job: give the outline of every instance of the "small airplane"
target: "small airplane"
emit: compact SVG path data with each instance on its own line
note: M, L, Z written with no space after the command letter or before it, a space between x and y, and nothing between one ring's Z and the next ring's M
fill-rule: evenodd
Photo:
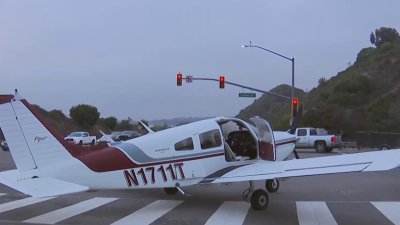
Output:
M184 125L157 132L150 131L145 135L123 142L115 142L108 145L80 146L66 142L17 91L14 95L0 95L0 126L9 145L10 150L17 169L0 172L0 183L34 197L46 197L85 191L89 189L129 189L162 188L169 194L181 193L185 195L184 187L193 185L238 182L249 182L249 186L243 193L243 199L251 204L254 210L266 209L269 202L268 192L273 193L279 189L279 179L283 178L336 173L389 170L400 166L400 150L393 150L303 159L287 159L295 150L296 137L288 132L273 132L268 122L258 117L251 118L253 125L237 118L218 117ZM265 187L255 189L255 181L265 181Z

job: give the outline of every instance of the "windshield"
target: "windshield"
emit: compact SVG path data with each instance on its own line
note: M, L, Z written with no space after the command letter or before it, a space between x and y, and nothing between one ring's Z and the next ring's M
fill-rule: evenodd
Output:
M81 137L82 135L82 133L78 132L74 132L69 135L67 136L72 137Z

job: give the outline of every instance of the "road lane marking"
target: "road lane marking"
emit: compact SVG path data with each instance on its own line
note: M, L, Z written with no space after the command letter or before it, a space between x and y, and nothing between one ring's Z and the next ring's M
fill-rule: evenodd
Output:
M389 219L392 223L396 225L400 225L400 202L371 202L381 213Z
M300 225L337 225L337 223L330 211L325 202L313 202L309 201L311 202L296 202L297 210L298 217Z
M30 197L28 198L27 198L10 202L6 203L0 204L0 213L8 211L22 207L34 204L52 199L55 197L40 198Z
M98 207L116 200L119 198L105 198L97 197L70 206L53 211L24 221L25 222L30 223L53 224L77 215L91 210Z
M149 224L153 222L183 202L184 201L166 200L157 200L142 208L123 218L111 224L114 225L126 225L139 224L144 225Z
M247 202L243 202L225 201L217 210L207 221L205 225L217 225L224 224L235 225L239 225L243 224L244 221L248 212L250 206Z

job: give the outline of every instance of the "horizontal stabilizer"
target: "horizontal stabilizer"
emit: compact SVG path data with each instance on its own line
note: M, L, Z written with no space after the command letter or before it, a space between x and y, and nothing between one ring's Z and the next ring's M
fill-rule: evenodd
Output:
M18 170L9 170L11 171L0 172L0 183L1 183L23 193L35 197L45 197L56 196L66 194L68 194L85 191L89 189L87 186L80 185L52 178L37 178L17 181L18 174Z

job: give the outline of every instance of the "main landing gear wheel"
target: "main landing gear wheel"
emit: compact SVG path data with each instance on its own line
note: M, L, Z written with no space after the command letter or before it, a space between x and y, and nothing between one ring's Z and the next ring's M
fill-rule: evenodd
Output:
M254 185L253 181L250 181L250 187L246 189L243 193L243 200L250 203L253 209L256 210L262 210L267 208L269 202L269 198L267 192L261 189L255 190L254 192Z
M176 188L164 188L164 191L169 195L173 195L177 193L178 191L178 189Z
M266 180L266 185L265 183L266 189L269 191L267 192L273 193L278 191L279 187L279 185L280 185L278 180L276 179L268 179L270 180Z
M266 191L259 189L252 194L251 199L251 205L254 210L262 210L267 208L269 201L268 195Z

